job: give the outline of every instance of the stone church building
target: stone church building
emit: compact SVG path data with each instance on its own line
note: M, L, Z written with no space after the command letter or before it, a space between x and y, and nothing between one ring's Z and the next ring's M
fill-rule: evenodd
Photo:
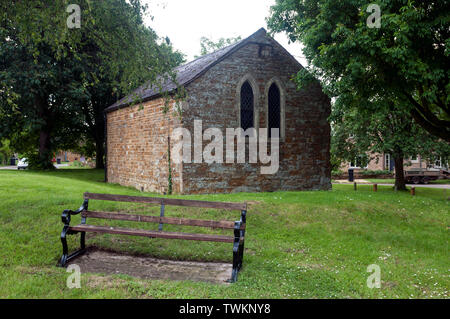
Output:
M330 145L330 127L327 119L330 113L330 102L318 83L298 91L292 78L303 66L261 28L249 37L227 47L175 68L176 82L186 90L187 98L177 105L182 113L163 112L166 100L160 93L162 88L143 86L106 109L106 121L107 125L106 144L107 149L106 178L108 182L134 187L142 191L168 193L170 180L174 193L186 194L199 193L259 192L283 190L331 190ZM175 163L169 160L169 133L179 127L187 128L194 136L194 120L202 120L202 129L217 128L225 132L227 128L280 128L279 155L279 170L273 174L261 174L260 168L267 164L257 163L205 163ZM177 87L171 80L163 83L163 91L172 93ZM168 105L174 110L176 102L173 98ZM209 141L203 141L203 148ZM137 95L140 103L135 103Z

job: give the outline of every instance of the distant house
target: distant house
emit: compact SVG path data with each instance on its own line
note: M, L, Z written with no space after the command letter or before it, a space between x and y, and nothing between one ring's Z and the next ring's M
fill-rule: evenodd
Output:
M60 159L62 163L63 162L85 161L85 156L81 155L82 154L75 153L71 151L60 151L55 155L55 159Z
M370 159L367 164L364 164L362 157L358 157L354 160L348 163L343 164L341 170L345 171L352 167L356 172L362 170L376 170L395 171L394 160L390 154L386 153L381 154L375 153L370 156ZM415 156L404 160L404 170L412 170L420 168L427 169L448 169L448 163L444 163L440 158L431 163L421 158L421 156Z
M108 182L134 187L140 190L163 193L167 192L170 182L175 193L205 193L252 192L286 190L327 190L331 188L330 143L330 126L327 120L330 113L330 100L323 92L318 83L298 91L292 78L303 66L261 28L248 38L176 68L177 81L187 92L187 99L181 103L182 117L174 116L172 110L176 107L173 98L169 103L172 112L163 115L164 99L157 88L144 86L106 109L107 127L107 155L106 174ZM202 120L203 133L207 128L217 128L223 132L228 128L278 128L280 132L279 159L279 169L275 174L265 175L260 173L262 163L217 163L196 162L175 164L168 159L168 133L177 128L185 128L194 133L194 121ZM170 80L163 84L163 90L170 93L176 89L176 85ZM137 95L140 99L139 105L134 103ZM208 142L200 140L203 148Z

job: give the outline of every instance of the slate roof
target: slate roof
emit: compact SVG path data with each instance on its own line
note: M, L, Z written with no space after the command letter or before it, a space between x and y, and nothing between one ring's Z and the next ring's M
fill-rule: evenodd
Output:
M254 37L262 33L266 34L266 30L263 27L249 37L231 45L209 54L200 57L186 64L177 67L173 70L176 74L176 80L180 86L186 86L203 74L210 68L249 42ZM129 95L121 99L106 109L105 112L109 112L128 106L138 97L139 97L142 102L150 100L160 96L160 91L159 87L145 84L134 91ZM177 88L176 84L170 79L166 79L162 85L162 92L171 92Z

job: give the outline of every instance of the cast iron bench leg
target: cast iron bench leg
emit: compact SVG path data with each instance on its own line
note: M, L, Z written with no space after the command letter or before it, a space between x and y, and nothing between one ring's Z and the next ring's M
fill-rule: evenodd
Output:
M244 247L245 235L245 229L240 231L240 236L242 239L241 243L239 247L239 261L240 259L239 267L239 271L241 270L243 262ZM244 224L246 224L246 210L242 210L241 213L241 225Z
M64 227L61 234L61 240L63 248L63 253L57 266L64 267L68 260L68 249L66 237L68 229L68 226L64 226Z
M233 248L233 265L231 279L228 281L232 283L233 283L237 281L237 278L239 270L239 242L235 242Z
M81 232L80 237L80 250L85 250L85 238L86 232Z
M70 234L67 230L66 226L65 226L62 232L61 236L61 240L63 248L63 254L58 264L59 267L64 267L69 261L85 252L85 232L81 232L80 245L80 249L70 254L68 254L68 249L67 240L66 238L68 234Z
M243 240L242 242L239 246L239 260L238 271L240 271L242 267L243 261L244 244Z
M74 252L69 255L68 250L67 239L67 235L79 233L75 232L69 230L72 211L65 210L62 215L62 221L64 225L61 235L61 241L63 248L63 253L58 263L58 266L63 267L72 259L85 252L85 232L81 232L80 237L80 249ZM88 202L89 201L85 200L82 206L76 213L78 214L84 210L87 210L88 206ZM81 223L84 224L86 223L86 218L82 217Z
M85 250L85 238L86 232L81 232L80 235L80 250ZM81 224L86 224L86 217L82 217L81 220ZM86 210L87 208L87 204L85 204Z

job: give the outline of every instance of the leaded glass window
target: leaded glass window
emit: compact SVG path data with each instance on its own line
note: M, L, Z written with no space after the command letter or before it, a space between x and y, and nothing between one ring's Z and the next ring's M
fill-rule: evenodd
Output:
M268 98L268 133L271 138L271 128L277 128L281 131L281 104L280 91L277 85L274 83L269 87Z
M249 82L247 81L241 86L241 92L240 96L241 100L240 114L241 128L245 130L254 127L254 97L252 88Z

